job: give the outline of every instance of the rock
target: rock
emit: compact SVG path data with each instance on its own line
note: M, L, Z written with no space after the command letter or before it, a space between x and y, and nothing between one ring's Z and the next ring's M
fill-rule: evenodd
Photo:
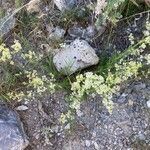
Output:
M90 25L86 28L85 37L87 38L91 38L95 36L96 34L96 30L95 26Z
M54 40L59 40L63 38L65 33L65 30L60 28L61 27L57 27L53 28L49 27L48 29L49 33L49 39Z
M96 35L97 31L95 27L95 26L90 25L86 28L84 28L81 26L77 24L76 23L73 27L69 28L68 32L71 37L78 38L78 37L83 39L87 39L85 40L90 41L91 39L92 38Z
M86 140L85 143L86 147L90 147L91 143L89 140Z
M147 103L147 107L150 108L150 100L148 100Z
M27 137L25 133L21 122L17 113L7 107L3 105L0 105L0 149L5 150L22 150L26 148L29 142L28 143Z
M85 31L85 29L83 27L76 24L75 25L68 29L68 34L72 37L76 37L74 38L80 37L84 37L82 36Z
M55 5L57 6L60 11L64 11L67 10L72 9L75 4L76 4L76 0L54 0Z
M94 148L97 150L99 150L100 149L99 145L95 142L94 143Z
M145 135L141 133L140 133L136 136L141 140L145 140Z
M0 20L0 37L2 37L12 30L15 26L16 20L14 16L16 13L15 10L13 13L8 15L1 19ZM14 12L14 15L13 14Z
M77 71L88 67L94 65L96 65L99 61L99 59L95 52L95 51L85 40L81 40L77 39L76 40L71 43L71 44L66 46L53 57L53 62L59 72L61 72L66 75L68 75L72 74Z
M68 123L64 128L64 129L69 130L70 128L70 123Z
M81 110L79 109L77 109L76 112L77 116L81 117L83 114Z
M23 111L28 110L28 107L24 105L20 105L22 106L18 106L16 109L16 110Z
M40 5L39 7L40 3L41 0L31 0L26 7L27 11L30 13L36 13L40 12Z

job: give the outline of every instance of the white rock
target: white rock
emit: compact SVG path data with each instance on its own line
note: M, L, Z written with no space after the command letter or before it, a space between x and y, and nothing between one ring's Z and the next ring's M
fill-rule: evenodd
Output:
M86 139L85 144L87 147L90 147L91 143L88 139L87 141Z
M80 118L83 114L83 113L80 109L78 109L77 108L76 113Z
M65 127L66 130L69 130L70 128L70 124L68 123Z
M22 106L18 106L16 109L16 110L23 111L28 110L28 107L24 105L20 105Z
M61 50L63 51L60 51L55 55L53 59L53 63L54 63L58 71L63 73L64 74L68 75L72 74L77 71L88 67L94 65L95 65L99 62L99 58L96 54L95 51L86 41L77 39L74 41L69 45L68 45Z
M99 145L95 142L94 143L94 148L97 150L99 150L100 149Z
M54 0L55 5L57 6L60 11L62 11L70 9L76 4L76 0Z
M150 108L150 100L148 100L147 103L147 107Z

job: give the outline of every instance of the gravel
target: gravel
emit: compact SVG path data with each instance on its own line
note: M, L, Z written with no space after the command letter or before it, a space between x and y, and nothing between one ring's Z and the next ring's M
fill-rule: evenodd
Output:
M82 104L81 109L83 114L81 117L79 116L76 117L77 121L76 129L74 134L75 138L77 138L81 141L85 141L85 147L82 149L88 150L92 150L96 149L100 150L113 149L120 150L134 149L141 150L140 147L144 147L146 145L146 149L150 149L150 127L149 123L150 119L150 113L147 107L147 99L150 93L150 82L144 83L139 81L125 86L121 91L119 96L114 97L115 107L113 113L109 114L107 110L102 106L101 99L98 95L94 98L90 97ZM78 142L78 148L82 147L82 142L79 144ZM120 97L124 97L124 101L120 101ZM83 131L78 128L82 125ZM71 149L74 149L73 145ZM120 94L124 92L125 94Z

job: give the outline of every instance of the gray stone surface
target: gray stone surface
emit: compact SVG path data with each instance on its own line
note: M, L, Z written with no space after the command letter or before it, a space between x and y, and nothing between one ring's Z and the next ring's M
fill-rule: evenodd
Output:
M25 148L28 144L27 136L26 136L21 122L18 116L14 111L3 105L0 105L0 149L3 150L21 150L25 149Z

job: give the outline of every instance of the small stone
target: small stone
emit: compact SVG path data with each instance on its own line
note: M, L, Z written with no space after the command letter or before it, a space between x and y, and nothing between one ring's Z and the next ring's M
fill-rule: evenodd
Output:
M146 139L144 134L140 133L139 132L138 137L140 140L145 140Z
M65 127L66 130L69 130L70 128L70 124L68 123Z
M121 97L125 97L129 94L124 93L123 94L122 92Z
M129 106L133 106L134 102L133 101L129 99L128 102Z
M150 108L150 100L148 100L147 103L147 107Z
M126 102L127 101L126 96L129 94L123 93L122 93L118 99L118 102L122 104Z
M86 28L85 37L88 38L93 38L97 32L95 26L90 25Z
M80 111L82 110L77 109L76 112L76 114L80 117L84 114Z
M98 142L94 142L94 147L96 150L100 150L100 148L98 144L96 143Z
M92 138L95 138L96 137L96 133L97 132L93 131L92 136Z
M85 40L90 41L91 39L92 38L96 35L97 31L95 26L90 25L86 28L84 28L80 25L78 24L76 24L68 30L69 35L74 38L78 38L78 37L83 39L87 39Z
M49 35L49 39L54 40L59 40L63 38L65 33L65 30L60 28L59 26L58 26L54 28L48 27Z
M28 107L24 105L20 105L22 106L18 106L16 109L16 110L23 111L28 110Z
M76 37L74 38L81 37L82 37L82 36L85 31L86 30L82 28L84 27L82 27L77 24L74 25L74 26L68 29L68 34L72 37Z
M87 141L86 139L85 144L87 147L90 147L91 143L88 139Z

